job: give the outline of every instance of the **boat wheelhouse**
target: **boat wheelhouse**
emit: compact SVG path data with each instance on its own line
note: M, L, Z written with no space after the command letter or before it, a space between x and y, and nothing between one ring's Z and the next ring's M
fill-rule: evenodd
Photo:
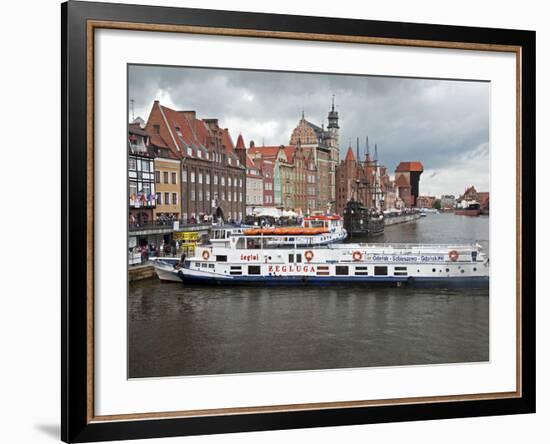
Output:
M171 272L186 284L227 284L231 285L254 284L258 285L359 284L425 285L446 286L487 286L489 278L489 261L479 244L448 245L444 244L431 245L423 244L333 244L320 246L313 243L313 236L303 235L295 236L293 246L282 244L276 235L236 233L229 230L214 230L210 243L197 247L195 256L187 259Z

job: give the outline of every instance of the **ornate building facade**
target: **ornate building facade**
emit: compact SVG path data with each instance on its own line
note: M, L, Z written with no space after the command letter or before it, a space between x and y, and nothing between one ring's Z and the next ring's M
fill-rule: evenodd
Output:
M336 168L339 162L340 151L339 132L339 117L338 113L335 109L333 100L331 109L328 114L328 126L326 130L323 124L320 126L314 124L305 119L304 113L291 135L290 140L290 146L300 146L304 151L304 155L312 159L315 165L317 190L316 191L315 206L310 210L319 210L324 211L332 205L333 205L336 199Z

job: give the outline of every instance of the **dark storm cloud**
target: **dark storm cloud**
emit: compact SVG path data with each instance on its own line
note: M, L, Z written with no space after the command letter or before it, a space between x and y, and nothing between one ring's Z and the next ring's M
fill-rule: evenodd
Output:
M371 147L377 142L381 161L392 171L401 160L420 160L429 174L423 178L434 180L457 163L466 168L473 162L480 177L470 180L484 183L477 185L488 187L489 105L490 83L477 82L340 75L331 75L170 67L132 66L129 71L129 93L135 104L135 114L147 118L154 99L170 107L196 110L199 117L218 117L221 125L229 128L234 138L241 132L247 141L253 139L256 143L275 144L288 143L291 131L296 125L303 110L308 120L319 125L325 123L333 93L340 117L342 158L350 141L355 150L356 138L360 138L361 152L364 156L365 136L369 136ZM467 182L469 178L464 171L460 180ZM457 182L454 186L462 188L469 184ZM456 193L461 189L448 190Z

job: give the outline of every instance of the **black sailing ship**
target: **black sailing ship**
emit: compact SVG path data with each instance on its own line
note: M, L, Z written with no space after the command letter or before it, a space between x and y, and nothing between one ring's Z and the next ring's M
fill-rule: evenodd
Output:
M369 208L365 206L359 201L357 201L352 198L346 205L344 209L344 227L351 238L355 237L378 236L383 234L385 225L383 214L379 213L375 208Z

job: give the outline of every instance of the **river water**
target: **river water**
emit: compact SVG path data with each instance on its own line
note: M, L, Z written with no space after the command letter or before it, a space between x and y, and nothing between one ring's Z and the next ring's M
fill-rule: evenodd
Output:
M489 290L436 289L343 287L280 288L186 287L178 283L164 283L155 278L130 283L128 302L128 374L129 378L343 368L489 361ZM377 242L457 243L477 241L489 252L489 218L458 216L451 214L431 214L415 222L389 226Z

